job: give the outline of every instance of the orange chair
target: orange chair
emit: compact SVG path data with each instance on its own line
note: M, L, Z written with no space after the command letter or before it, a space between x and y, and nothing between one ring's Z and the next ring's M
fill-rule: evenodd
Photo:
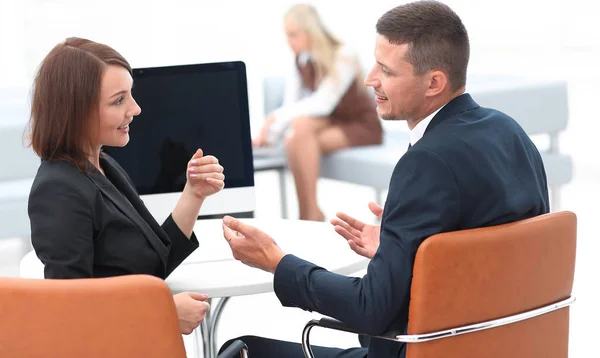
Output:
M499 226L439 234L426 239L419 248L415 259L409 309L408 332L387 332L378 338L407 343L407 358L443 357L448 358L529 358L533 357L558 358L568 357L569 307L575 300L571 294L574 276L576 244L576 215L570 212L559 212ZM314 357L310 348L309 336L311 328L317 326L355 333L360 333L338 321L327 318L308 322L303 333L303 346L306 357Z
M90 358L161 357L184 358L186 354L171 293L164 281L150 276L137 275L98 279L52 280L9 278L0 278L0 357L55 358L85 357Z

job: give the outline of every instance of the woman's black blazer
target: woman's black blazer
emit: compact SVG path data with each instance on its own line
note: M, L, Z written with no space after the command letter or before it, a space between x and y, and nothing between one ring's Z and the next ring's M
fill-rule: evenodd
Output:
M144 205L126 172L109 156L102 153L100 163L105 175L93 167L89 173L80 172L72 163L64 161L43 161L38 170L29 196L28 211L31 224L31 240L37 255L45 266L45 278L81 278L104 277L132 274L146 274L165 278L199 245L195 235L188 239L181 231L170 215L161 226L156 221Z

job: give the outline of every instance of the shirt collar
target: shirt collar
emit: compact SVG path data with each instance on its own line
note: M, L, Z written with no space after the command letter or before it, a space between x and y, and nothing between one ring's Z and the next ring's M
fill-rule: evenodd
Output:
M445 105L445 104L439 108L426 117L417 124L410 132L410 143L413 147L423 136L429 124L435 116Z

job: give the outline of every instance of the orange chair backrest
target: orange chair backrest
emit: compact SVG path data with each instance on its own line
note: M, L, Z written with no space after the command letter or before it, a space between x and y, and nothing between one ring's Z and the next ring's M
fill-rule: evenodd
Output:
M408 334L421 334L468 325L512 315L537 308L568 298L571 294L574 276L576 241L576 215L570 212L560 212L540 216L523 221L492 227L460 231L435 235L425 240L419 248L415 260L411 292ZM568 356L569 308L565 308L528 320L488 330L428 342L409 344L407 348L407 358L443 357L448 358L521 358L532 357L563 358Z
M185 350L171 293L164 281L151 276L137 275L95 279L52 280L7 278L0 278L0 357L59 358L84 357L88 358L153 357L185 357Z

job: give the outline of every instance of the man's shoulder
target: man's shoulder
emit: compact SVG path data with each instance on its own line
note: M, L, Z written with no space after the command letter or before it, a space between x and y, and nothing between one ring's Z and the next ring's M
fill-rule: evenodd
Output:
M497 150L505 146L508 138L523 138L527 136L523 130L515 120L502 112L490 108L478 107L451 116L443 119L432 128L427 130L424 135L407 153L405 160L425 160L429 158L440 159L449 164L463 165L464 158L474 152L483 152Z
M461 144L472 144L478 140L470 141L470 139L476 139L485 137L489 138L498 137L502 135L516 135L520 136L526 134L521 126L510 116L500 111L495 109L478 106L452 115L446 118L442 118L439 124L430 130L427 130L421 140L432 150L446 150L448 145L459 146Z

